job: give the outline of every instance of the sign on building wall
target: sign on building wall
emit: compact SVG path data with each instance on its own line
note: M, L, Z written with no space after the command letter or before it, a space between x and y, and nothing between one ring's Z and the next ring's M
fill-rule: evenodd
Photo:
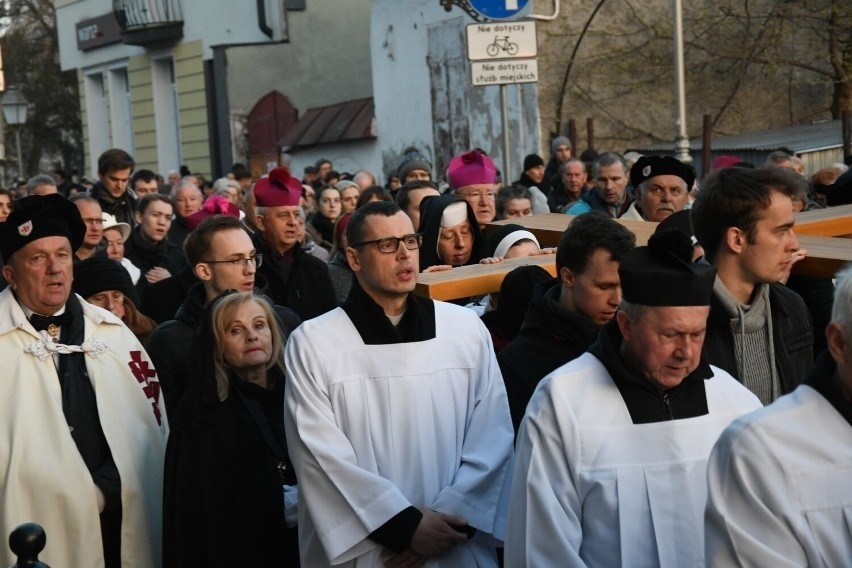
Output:
M115 43L122 41L122 34L118 23L115 18L114 13L110 13L94 18L81 21L76 24L76 32L77 46L79 50L84 51Z

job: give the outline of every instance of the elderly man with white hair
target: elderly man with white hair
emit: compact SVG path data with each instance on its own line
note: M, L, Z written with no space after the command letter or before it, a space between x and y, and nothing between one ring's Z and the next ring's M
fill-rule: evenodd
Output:
M767 407L739 419L723 433L710 458L708 477L709 493L706 515L706 560L708 566L848 566L852 555L852 484L849 479L852 468L852 267L848 267L838 275L831 320L826 329L828 350L822 353L805 382Z
M190 230L187 223L187 218L200 209L204 199L201 191L191 178L185 178L172 187L170 196L174 209L174 217L168 235L169 242L182 249L184 241Z

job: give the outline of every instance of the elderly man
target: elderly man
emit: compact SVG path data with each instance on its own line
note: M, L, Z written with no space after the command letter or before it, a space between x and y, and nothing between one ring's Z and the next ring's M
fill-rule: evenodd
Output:
M498 187L496 180L497 171L491 158L476 149L457 156L450 161L447 171L447 177L455 195L467 201L471 205L480 229L494 220L496 215L495 200Z
M41 196L58 193L58 190L55 179L49 175L43 174L32 177L27 181L26 186L27 195L36 195Z
M183 179L171 188L171 200L174 207L174 217L168 233L168 241L179 248L183 248L183 243L190 231L187 221L189 217L200 209L203 203L204 199L202 192L192 179Z
M102 244L104 234L103 213L98 201L86 193L73 194L70 201L76 205L86 226L86 232L83 241L80 246L75 252L75 262L89 258L106 248Z
M44 556L70 566L160 566L163 459L167 429L156 372L140 343L115 315L86 303L71 293L73 251L79 247L86 230L76 206L59 195L28 197L20 201L6 223L0 225L0 248L7 263L2 272L11 286L0 294L0 345L4 366L0 388L0 420L3 424L0 440L0 533L6 535L20 523L35 522L43 526L48 536ZM0 547L0 564L10 565L16 561L5 547Z
M582 160L575 158L571 158L559 166L559 179L562 183L558 186L553 186L548 196L548 204L551 212L563 213L569 207L580 200L584 192L587 181L587 173L585 164Z
M612 218L619 218L626 212L632 202L632 198L627 190L628 178L628 170L623 156L614 152L605 152L596 159L593 166L594 188L583 195L579 201L567 209L566 213L570 215L578 215L592 211L598 211L604 213Z
M322 314L336 307L335 295L326 264L303 250L299 238L299 218L301 214L299 205L302 189L300 181L292 176L287 168L279 167L270 171L267 177L262 178L256 183L253 191L256 201L255 219L258 230L253 236L253 241L258 253L263 255L265 261L257 270L268 282L266 293L275 303L293 309L303 321Z
M677 212L683 210L689 201L689 192L695 180L695 173L691 166L685 164L670 156L643 156L636 161L630 171L630 181L636 192L636 199L620 218L658 222Z
M738 419L723 433L710 458L706 533L707 565L715 566L846 566L852 556L852 532L849 527L848 512L852 504L852 486L849 482L849 473L852 469L852 268L848 267L838 275L831 320L826 330L828 350L821 355L809 377L792 393L777 400L768 407Z
M291 336L286 349L287 386L285 418L289 451L302 489L299 517L302 566L418 566L431 559L430 565L447 567L498 566L493 540L503 538L503 501L512 449L512 430L504 391L488 332L472 311L412 295L417 280L420 240L407 216L393 203L373 201L355 212L347 227L347 257L357 279L344 306L304 324Z
M852 505L852 360L852 267L847 267L838 277L831 322L827 327L828 351L821 355L809 377L791 394L783 397L767 407L737 420L723 434L710 457L706 536L706 559L709 566L847 566L852 556L852 533L849 522L849 512Z
M90 194L98 200L103 211L115 217L117 221L127 223L133 228L137 223L135 216L137 205L137 198L134 192L129 189L128 185L135 166L135 161L128 153L120 149L111 149L102 153L98 159L98 171L99 181L90 189Z
M506 566L699 566L703 561L703 508L706 491L706 463L717 437L735 418L759 407L759 401L730 375L701 361L701 350L715 273L712 267L691 263L691 248L686 235L670 231L668 240L658 234L650 239L649 246L635 249L623 256L618 270L624 299L616 318L605 326L589 352L554 371L540 383L529 404L518 435L506 547Z

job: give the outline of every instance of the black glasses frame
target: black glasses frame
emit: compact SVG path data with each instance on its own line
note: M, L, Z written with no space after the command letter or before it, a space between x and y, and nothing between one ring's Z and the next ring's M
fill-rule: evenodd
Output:
M235 267L241 262L243 268L247 268L249 262L254 264L255 268L259 268L262 264L263 258L263 254L257 254L251 257L231 259L229 260L206 260L201 262L209 264L222 264L229 263Z
M406 250L418 250L422 245L423 235L419 233L413 233L398 237L390 237L360 242L349 246L356 248L372 244L375 244L381 253L386 254L392 254L398 251L400 243L404 243ZM413 237L417 240L415 246L411 246L405 241Z

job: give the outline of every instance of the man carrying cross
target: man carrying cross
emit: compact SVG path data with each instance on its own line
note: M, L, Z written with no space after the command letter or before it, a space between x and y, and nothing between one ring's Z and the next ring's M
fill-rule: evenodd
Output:
M7 264L2 271L10 286L0 294L0 360L4 361L0 381L0 535L6 536L19 524L32 521L43 526L48 536L43 558L51 564L69 566L159 566L161 555L161 510L163 457L168 430L155 369L136 338L118 317L71 294L73 255L87 231L76 206L59 195L24 197L0 229L0 251ZM1 546L0 565L11 565L16 560Z

